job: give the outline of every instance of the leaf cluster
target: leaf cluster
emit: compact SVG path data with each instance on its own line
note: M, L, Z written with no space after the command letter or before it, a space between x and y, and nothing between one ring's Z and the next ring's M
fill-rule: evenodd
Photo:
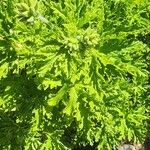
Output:
M96 145L98 150L113 150L122 140L127 139L136 143L142 142L149 131L150 99L150 77L149 73L150 67L150 2L146 0L47 0L0 0L0 100L0 149L13 150L19 150L23 149L28 150L62 150L77 149L82 146L91 145Z

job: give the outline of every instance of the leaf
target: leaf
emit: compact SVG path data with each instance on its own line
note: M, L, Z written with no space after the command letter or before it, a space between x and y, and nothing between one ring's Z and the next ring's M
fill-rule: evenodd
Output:
M44 77L45 76L47 72L51 70L54 64L58 57L57 55L53 56L52 56L46 60L47 63L40 68L38 72L39 76Z
M71 115L72 111L76 108L77 102L77 98L78 98L75 87L72 87L69 92L69 101L64 110L63 109L63 113L66 113L67 115Z
M29 11L29 6L25 3L17 3L16 5L20 11Z
M3 105L4 101L0 96L0 107Z
M38 109L34 109L33 112L34 115L33 120L33 124L31 128L31 129L33 132L37 132L39 124L40 117L39 119L40 115L39 117L39 110Z
M56 106L63 97L67 92L68 88L69 87L65 84L57 93L56 96L48 100L48 105L51 106Z
M99 59L104 66L108 65L109 64L115 66L116 59L111 56L98 52L99 51L95 49L91 49L92 54L94 57Z
M66 16L61 12L61 5L59 4L57 5L56 3L52 2L51 3L51 10L52 8L55 14L56 14L64 20L66 20Z
M0 79L3 77L5 77L7 73L8 67L8 63L4 62L6 63L3 63L0 67Z
M59 86L59 87L62 86L62 85L60 80L56 81L48 78L45 78L42 83L44 86L45 91L49 86L52 90L52 88L55 88Z

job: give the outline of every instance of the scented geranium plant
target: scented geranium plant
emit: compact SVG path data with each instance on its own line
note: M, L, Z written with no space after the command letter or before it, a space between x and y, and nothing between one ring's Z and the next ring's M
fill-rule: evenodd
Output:
M0 149L7 150L72 150L78 149L82 146L90 145L100 150L109 150L116 149L117 145L126 138L135 143L143 142L148 131L150 103L149 92L150 32L150 0L49 0L0 0Z

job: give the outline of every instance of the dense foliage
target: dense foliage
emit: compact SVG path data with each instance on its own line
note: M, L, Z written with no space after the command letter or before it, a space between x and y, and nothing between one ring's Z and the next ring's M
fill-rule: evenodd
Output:
M149 87L150 81L149 73L150 65L150 4L149 0L0 0L0 150L56 150L79 149L80 146L92 145L96 146L99 150L113 150L123 140L127 138L135 143L142 142L148 132L150 109Z

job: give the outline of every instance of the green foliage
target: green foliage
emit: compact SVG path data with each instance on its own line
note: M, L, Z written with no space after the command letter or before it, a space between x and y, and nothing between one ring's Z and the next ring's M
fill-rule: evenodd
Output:
M150 80L149 72L150 66L150 0L56 0L0 0L0 100L0 149L9 150L19 150L23 149L28 150L62 150L75 149L77 145L93 145L96 141L98 150L113 150L123 140L127 138L135 143L142 142L149 128L148 124L149 120L150 110L149 88Z

